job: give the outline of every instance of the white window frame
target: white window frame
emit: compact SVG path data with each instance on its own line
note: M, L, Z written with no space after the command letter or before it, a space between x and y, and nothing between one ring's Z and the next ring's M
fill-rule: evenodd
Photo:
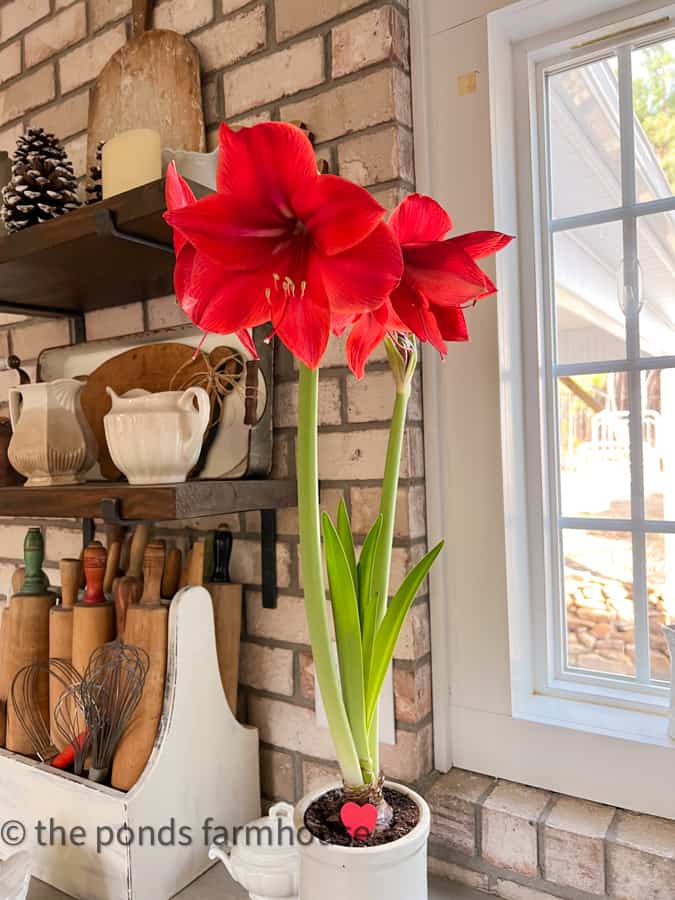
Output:
M646 565L644 538L649 533L675 533L675 522L651 521L643 517L644 504L640 376L645 371L674 367L675 356L641 357L637 317L626 318L626 359L578 364L556 364L553 358L555 337L554 278L549 266L553 258L552 238L555 233L579 227L612 222L622 223L624 246L637 259L637 222L644 216L675 210L675 197L639 203L635 196L635 140L632 102L631 51L643 45L675 36L675 6L663 11L671 20L636 32L629 42L625 34L581 53L578 49L537 62L532 66L534 108L529 131L521 128L517 136L517 155L529 154L540 163L533 176L538 183L539 208L534 210L535 227L540 228L541 295L537 298L541 360L537 359L537 347L524 345L525 379L539 384L540 427L536 422L528 429L528 462L542 467L543 495L531 498L530 544L531 575L535 591L546 598L545 615L539 614L535 636L538 692L562 695L583 692L610 702L617 702L649 711L654 705L663 708L669 703L668 687L649 684L649 637ZM610 56L616 51L622 87L619 98L622 157L622 206L558 220L552 216L550 193L551 176L546 84L547 75ZM556 410L558 406L556 379L561 376L627 371L629 380L630 407L639 413L631 416L631 522L595 517L565 517L561 514L560 469ZM564 670L564 581L559 534L561 528L623 532L638 536L633 545L634 602L636 623L636 679ZM514 50L517 55L528 56L527 43ZM630 288L637 291L637 272L632 273ZM537 154L531 153L531 142L537 142Z
M497 259L500 384L480 386L489 405L496 389L499 394L504 521L503 536L504 559L491 560L505 586L477 602L467 594L467 577L457 578L465 554L457 521L474 514L470 498L452 494L462 477L452 470L457 427L447 412L457 407L457 372L425 348L424 371L429 540L447 536L450 544L431 577L435 739L435 765L443 770L455 765L639 811L675 818L675 796L664 788L675 772L675 744L668 736L665 695L642 697L615 684L551 684L541 690L548 675L534 651L537 635L551 635L542 603L532 602L538 587L530 567L530 528L545 495L539 433L534 467L524 425L527 410L540 410L540 378L527 378L527 368L537 364L542 331L520 310L542 295L541 232L536 223L538 200L530 156L517 155L515 135L520 128L529 137L534 96L513 90L535 71L544 50L561 55L583 34L587 37L650 20L667 5L662 2L625 3L620 0L529 0L512 4L495 0L449 4L442 0L418 0L412 4L413 84L417 186L446 203L463 231L462 210L473 227L496 227L518 233L518 252L503 252ZM463 205L461 184L446 197L435 187L444 183L433 151L434 120L443 109L430 99L453 87L442 67L453 64L449 51L435 72L432 63L433 40L456 29L456 46L464 49L464 27L472 40L483 25L473 26L487 12L486 43L474 52L479 79L489 73L489 133L492 155L492 195L478 226L472 219L471 197ZM481 655L475 618L482 615L492 653ZM485 521L489 511L484 497L478 497L476 515Z

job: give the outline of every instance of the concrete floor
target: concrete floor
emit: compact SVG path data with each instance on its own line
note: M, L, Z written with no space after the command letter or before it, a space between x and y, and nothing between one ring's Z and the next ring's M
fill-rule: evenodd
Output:
M222 866L217 865L196 882L180 894L176 900L247 900L248 894L230 880ZM431 879L429 900L485 900L485 895L460 886L456 886L444 880ZM66 895L34 880L27 900L70 900Z

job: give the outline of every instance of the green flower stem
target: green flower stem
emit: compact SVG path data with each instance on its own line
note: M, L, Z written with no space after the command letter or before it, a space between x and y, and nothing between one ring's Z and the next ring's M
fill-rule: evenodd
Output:
M330 731L345 784L351 787L364 784L358 755L343 700L333 656L324 584L321 539L318 472L318 370L311 370L301 363L299 381L297 449L297 469L300 548L306 613L317 678L326 712Z
M377 604L377 626L379 626L386 612L392 554L399 475L408 404L410 395L412 374L408 378L397 380L397 393L391 422L382 489L380 511L383 518L383 522L375 560L373 579L373 591ZM374 773L379 774L379 729L378 716L375 715L369 736L370 752Z

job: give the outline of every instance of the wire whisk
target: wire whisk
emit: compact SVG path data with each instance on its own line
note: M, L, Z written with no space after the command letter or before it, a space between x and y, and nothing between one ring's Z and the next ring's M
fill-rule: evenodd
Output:
M90 736L85 720L81 697L80 683L78 675L78 682L62 693L54 708L53 716L55 729L72 753L73 770L75 774L81 776L90 750Z
M41 762L55 764L60 768L66 768L70 761L69 757L62 759L58 748L54 745L50 733L49 725L41 710L48 704L49 686L50 679L55 679L66 693L79 686L80 676L76 669L67 661L60 659L50 659L25 666L16 673L11 686L11 695L14 712L19 723L33 747L35 754Z
M100 783L107 780L115 751L132 718L141 699L150 662L148 654L141 648L116 641L107 644L96 650L91 657L79 687L81 707L89 737L91 761L89 779Z

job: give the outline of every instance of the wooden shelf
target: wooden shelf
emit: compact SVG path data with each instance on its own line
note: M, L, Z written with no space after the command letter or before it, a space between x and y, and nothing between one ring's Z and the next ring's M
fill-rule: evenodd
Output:
M127 521L169 521L220 515L251 510L273 510L295 506L297 501L297 487L295 482L286 480L237 480L227 481L195 480L183 484L156 486L133 486L123 482L91 482L83 485L29 488L24 486L0 488L0 516L31 517L46 517L105 518L113 522L116 516Z
M165 211L165 180L161 179L94 205L83 207L59 218L0 238L0 309L25 315L75 315L90 311L149 299L173 293L173 275L174 261L171 230L162 218ZM106 227L111 222L124 234L161 245L150 246L116 236ZM205 187L192 183L191 187L198 197L211 192Z

